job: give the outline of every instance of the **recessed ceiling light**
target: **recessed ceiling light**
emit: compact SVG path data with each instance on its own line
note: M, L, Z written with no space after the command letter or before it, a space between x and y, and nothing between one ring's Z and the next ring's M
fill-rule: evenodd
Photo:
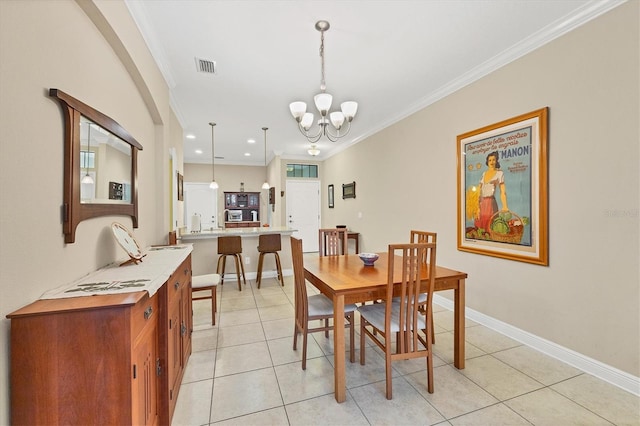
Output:
M194 153L198 154L202 154L203 152L202 150L198 149L194 151L196 152Z
M188 139L194 139L196 138L195 135L191 134L187 134L186 137Z
M255 139L249 139L246 141L250 144L255 144L256 140L255 142Z
M244 156L248 156L247 157L252 155L248 152L247 151L244 155Z

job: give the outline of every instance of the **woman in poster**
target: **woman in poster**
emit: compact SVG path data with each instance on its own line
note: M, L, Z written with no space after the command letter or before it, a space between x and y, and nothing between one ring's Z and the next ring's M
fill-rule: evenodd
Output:
M499 189L502 208L501 211L508 211L507 197L504 179L504 173L500 169L500 164L498 160L498 151L493 151L487 155L486 160L487 170L483 173L479 182L479 214L475 221L475 227L484 229L485 231L489 229L491 217L498 211L498 207L495 196L496 189Z

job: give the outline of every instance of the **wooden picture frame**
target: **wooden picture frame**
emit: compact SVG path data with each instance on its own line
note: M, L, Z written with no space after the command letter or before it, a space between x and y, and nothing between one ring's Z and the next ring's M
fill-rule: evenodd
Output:
M184 190L183 175L181 175L178 171L177 174L177 198L180 202L184 200Z
M335 185L332 184L328 185L328 208L334 208L334 186Z
M457 137L457 224L458 250L540 265L548 266L548 182L547 169L548 107L540 109L462 134Z
M342 185L342 197L343 199L352 198L356 198L356 194L355 189L356 183L354 180L354 182Z

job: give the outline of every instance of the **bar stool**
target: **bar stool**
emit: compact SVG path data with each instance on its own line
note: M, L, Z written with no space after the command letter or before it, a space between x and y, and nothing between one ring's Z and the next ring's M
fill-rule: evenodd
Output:
M242 291L240 277L242 276L245 286L246 284L245 272L241 256L242 250L241 236L226 236L224 237L218 237L218 252L219 256L217 264L217 273L221 275L221 285L224 285L224 279L227 256L232 256L235 261L237 279L239 291Z
M207 275L193 276L192 279L192 301L210 299L212 300L212 325L215 325L216 310L217 304L217 285L220 281L220 274L205 274ZM195 292L207 291L205 290L210 290L210 295L203 296L199 295L195 298Z
M275 259L277 270L277 278L283 287L284 283L282 272L280 259L278 251L281 251L281 234L265 234L259 236L259 243L257 249L260 252L257 269L257 277L256 281L258 290L260 288L262 273L264 258L265 255L271 253L275 255Z

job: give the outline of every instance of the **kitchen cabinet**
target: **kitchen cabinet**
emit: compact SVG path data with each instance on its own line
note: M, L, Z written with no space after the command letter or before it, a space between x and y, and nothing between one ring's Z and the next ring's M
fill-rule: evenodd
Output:
M225 209L242 210L242 221L256 221L260 222L260 192L224 192L225 205ZM252 211L256 211L256 216L255 220L252 215Z
M170 424L186 364L191 352L191 255L188 255L166 282L151 297L147 291L53 299L41 299L8 315L11 320L11 424L134 424L147 425Z
M253 227L260 227L260 222L255 222L249 221L251 222L225 222L225 228L234 228Z

